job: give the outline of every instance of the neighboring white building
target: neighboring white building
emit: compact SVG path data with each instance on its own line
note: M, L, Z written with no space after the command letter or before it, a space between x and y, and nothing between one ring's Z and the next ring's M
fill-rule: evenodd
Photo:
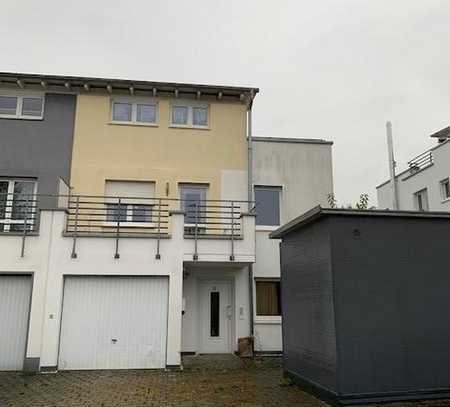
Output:
M332 142L316 139L306 139L253 137L253 170L254 198L256 202L256 262L253 266L254 286L254 328L255 350L261 352L276 352L282 350L281 327L280 271L279 240L269 239L269 233L299 215L317 205L327 206L327 194L333 192L332 161Z
M413 210L450 211L450 126L430 136L438 140L438 144L408 162L409 168L396 175L395 179L397 194L398 210ZM377 186L378 207L381 209L393 209L392 187L389 180Z

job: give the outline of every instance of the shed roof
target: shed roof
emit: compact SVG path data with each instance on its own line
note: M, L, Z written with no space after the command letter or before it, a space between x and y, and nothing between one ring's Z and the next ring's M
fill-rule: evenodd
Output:
M450 220L450 212L436 212L414 211L375 210L345 209L322 208L321 206L317 206L270 233L270 238L280 238L293 231L298 230L319 219L329 216L345 216L349 217L356 216L378 217L393 218L391 217L402 218L412 218L435 219L443 219Z

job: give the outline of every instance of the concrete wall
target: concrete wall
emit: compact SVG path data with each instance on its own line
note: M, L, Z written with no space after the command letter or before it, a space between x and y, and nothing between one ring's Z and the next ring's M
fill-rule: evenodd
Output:
M409 170L402 173L396 177L398 190L398 201L400 210L416 210L414 199L414 194L427 187L428 193L429 209L433 211L450 211L450 199L443 199L441 194L440 181L450 176L450 142L446 142L435 147L432 151L434 164L412 175ZM392 203L391 192L389 182L377 187L378 208L382 209L392 209Z
M450 321L448 288L450 284L448 269L448 239L450 228L450 220L440 219L421 219L353 217L334 217L330 219L335 297L337 341L339 360L339 388L342 395L384 395L399 393L403 394L450 389L450 352L448 346L450 339ZM355 237L354 230L360 233Z
M337 364L335 314L333 294L333 279L331 265L331 255L330 238L328 228L328 220L325 219L304 229L299 233L292 233L285 237L281 247L283 334L284 369L297 379L310 381L331 392L337 392L338 388L337 377Z
M281 225L316 205L327 205L327 194L333 191L332 154L332 143L316 140L254 138L253 147L253 175L254 185L272 186L281 186L280 219ZM257 226L256 237L256 262L253 268L254 278L280 278L279 240L269 239L268 234L277 227L269 227ZM255 350L260 351L282 351L281 317L257 316L255 311L254 319L255 323ZM256 305L255 290L254 286L254 296Z
M77 109L72 167L72 182L75 193L99 195L104 194L105 179L118 179L152 181L156 183L155 197L179 198L178 183L189 182L209 184L207 199L246 199L247 167L246 119L246 107L244 103L213 101L209 102L210 114L210 125L208 129L176 128L170 126L170 106L172 99L163 97L156 98L158 106L158 125L149 125L117 124L111 123L111 97L104 95L79 95L77 101Z
M38 182L38 194L58 194L59 177L63 178L68 183L70 179L70 165L72 153L73 136L75 115L76 96L72 95L55 94L47 93L45 97L44 114L42 120L32 120L0 118L0 134L1 138L0 159L0 177L29 177L36 178ZM43 200L41 207L49 205L54 206L54 201Z

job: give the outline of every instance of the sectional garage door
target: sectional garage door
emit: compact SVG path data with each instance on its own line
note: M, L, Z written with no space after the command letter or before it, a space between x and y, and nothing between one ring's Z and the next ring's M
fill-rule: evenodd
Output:
M119 369L164 368L166 359L167 316L168 300L168 279L164 277L137 277L71 276L65 278L58 369L65 370L92 369Z
M31 276L13 275L0 275L0 370L22 370L25 355L27 338L29 315L32 283Z

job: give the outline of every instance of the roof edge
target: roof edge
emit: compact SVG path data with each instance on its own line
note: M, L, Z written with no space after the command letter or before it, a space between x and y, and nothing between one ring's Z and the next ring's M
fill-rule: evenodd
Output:
M257 136L253 136L251 141L260 142L269 142L288 143L292 143L315 144L320 144L333 145L334 143L335 142L322 139L297 138L279 137L271 137Z

